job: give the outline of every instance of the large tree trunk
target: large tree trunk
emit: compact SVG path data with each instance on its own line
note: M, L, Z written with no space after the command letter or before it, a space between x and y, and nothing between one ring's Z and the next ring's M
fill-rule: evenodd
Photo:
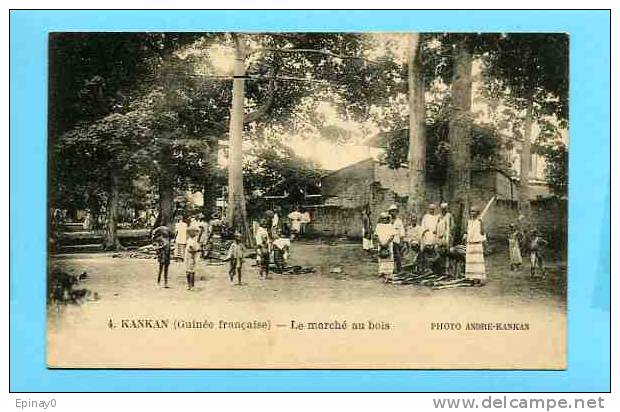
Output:
M245 42L242 35L235 35L234 37L236 48L232 100L229 134L229 149L228 182L228 203L227 222L233 230L238 231L243 235L246 241L250 239L247 221L244 192L242 169L242 150L243 134L244 112L244 96L245 56L246 52L245 47Z
M122 246L118 238L117 228L118 218L118 209L120 193L118 171L112 170L110 177L110 185L107 202L107 210L105 235L103 245L104 250L117 250L123 247Z
M424 80L422 75L421 52L421 36L416 33L410 34L409 57L408 71L409 129L409 149L408 153L409 173L409 206L411 211L417 214L422 212L425 201L426 151L425 118L425 94Z
M158 224L161 226L167 226L172 230L175 209L174 198L174 172L172 169L172 154L170 145L166 145L162 148L160 160L160 172L158 185L159 187L159 211Z
M454 112L449 123L449 143L451 148L449 158L447 174L448 191L451 202L451 208L455 218L457 240L461 235L466 227L470 204L469 193L471 185L471 121L470 116L472 92L472 56L466 45L461 43L458 47L455 63L452 85L452 97Z
M528 99L524 125L524 134L523 143L521 148L520 161L520 177L519 200L519 209L521 214L528 215L530 210L529 205L529 183L531 171L531 140L533 121L533 98L530 93L530 96Z
M215 176L217 167L218 153L218 141L216 139L209 141L204 152L204 168L205 172L203 188L203 213L208 220L216 211L216 201L220 191L219 182L216 182Z

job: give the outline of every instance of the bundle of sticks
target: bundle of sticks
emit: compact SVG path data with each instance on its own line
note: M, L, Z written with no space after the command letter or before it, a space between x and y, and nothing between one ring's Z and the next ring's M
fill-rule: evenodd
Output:
M394 275L391 282L398 285L417 285L430 287L435 290L459 288L469 286L474 286L474 281L467 279L461 277L457 278L450 276L434 273L429 269L424 270L421 272L415 272L415 265L405 265L400 273Z
M396 284L417 285L430 287L435 290L463 287L474 286L474 284L472 280L464 278L456 278L456 279L446 275L435 274L428 270L423 273L419 273L403 271L393 277L392 283Z

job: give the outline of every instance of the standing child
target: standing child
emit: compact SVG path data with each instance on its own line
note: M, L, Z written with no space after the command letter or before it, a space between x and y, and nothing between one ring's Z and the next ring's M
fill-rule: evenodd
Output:
M227 256L225 260L229 260L230 264L229 273L230 281L233 282L236 274L237 277L237 284L241 286L242 271L242 267L245 253L245 249L242 243L242 236L240 232L235 232L233 241L229 249Z
M508 241L510 260L510 270L520 270L522 263L522 257L520 247L520 233L515 224L509 224L509 232Z
M170 232L167 226L160 226L153 231L153 243L154 247L157 252L158 266L159 266L157 280L157 284L160 285L162 272L164 276L164 288L168 288L168 273L171 255L170 238Z
M546 276L546 273L542 256L544 246L548 245L548 242L540 236L540 233L535 229L531 231L530 254L530 265L531 263L530 276L531 278L535 277L536 273L536 269L540 271L543 278Z
M199 230L197 227L193 226L187 230L187 242L185 250L185 263L186 269L187 289L192 290L195 285L195 272L197 257L201 249L197 239L197 237Z
M257 247L256 251L256 255L257 265L259 268L259 278L263 279L267 279L269 276L270 250L269 239L269 235L267 230L264 226L266 225L264 221L263 224L258 224L255 230L255 238Z

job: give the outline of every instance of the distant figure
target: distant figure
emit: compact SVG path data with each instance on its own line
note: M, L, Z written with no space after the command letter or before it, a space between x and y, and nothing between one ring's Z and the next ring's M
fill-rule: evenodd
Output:
M544 247L548 245L548 242L540 236L540 234L535 228L531 233L531 239L529 248L530 252L530 276L531 278L535 277L536 271L540 271L542 278L546 277L546 273L544 265L543 257L543 253Z
M233 241L231 244L225 259L230 262L229 271L229 277L231 284L234 280L235 276L237 276L237 285L242 285L242 269L245 252L245 249L242 242L242 236L240 232L235 232Z
M97 226L98 227L95 229L100 231L104 229L106 225L106 215L105 213L101 213L97 216L96 223L97 221Z
M388 213L382 212L379 217L379 219L374 232L378 245L378 275L385 278L386 282L391 280L394 270L395 265L394 265L393 242L395 236L395 232Z
M518 229L515 224L511 223L509 226L508 243L509 252L510 260L510 271L520 270L522 263L522 257L520 245L521 241L521 235Z
M301 222L302 216L303 215L299 212L298 208L295 208L293 212L289 213L288 216L287 216L290 222L291 232L291 239L293 239L300 234L302 221Z
M465 271L465 278L473 280L476 283L482 285L486 280L486 274L483 250L483 244L486 240L486 236L480 216L480 210L476 207L471 207L470 212L470 216L467 223L467 233L463 234L466 242Z
M156 215L153 211L149 211L148 223L149 227L150 228L154 228L157 220L157 216Z
M179 260L183 260L185 255L185 250L187 242L187 232L188 226L186 222L184 221L182 216L179 216L175 225L175 257Z
M90 211L87 211L87 212L84 218L83 225L83 230L88 231L90 231L92 228L92 215Z
M373 245L372 237L373 237L372 225L371 216L371 210L369 205L366 205L362 214L362 246L363 250L369 253L372 251Z
M158 269L157 284L160 285L162 272L164 276L164 288L168 288L168 274L171 256L170 237L170 229L166 226L159 226L153 230L152 237L152 243L157 253Z
M210 251L211 227L210 224L206 220L202 213L198 215L197 225L199 229L198 241L200 245L201 252L201 256L203 259L207 259L209 255Z
M403 252L402 248L401 241L406 235L405 228L401 218L399 216L399 210L397 204L392 204L389 208L388 212L390 216L394 232L393 245L393 251L394 261L396 273L400 273L402 266L402 256Z
M199 230L196 226L191 226L187 231L187 241L185 253L185 264L186 270L187 286L188 290L192 290L195 285L195 274L197 257L200 252L200 245L197 237Z
M278 213L279 212L279 208L275 208L271 219L271 232L272 238L274 238L279 234L279 230L280 220Z
M264 226L270 221L259 222L254 232L256 244L256 259L259 270L259 278L263 279L267 279L269 276L270 252L270 237L266 228Z
M308 226L311 222L311 218L310 214L307 210L303 210L301 213L301 222L300 235L305 235L307 231Z

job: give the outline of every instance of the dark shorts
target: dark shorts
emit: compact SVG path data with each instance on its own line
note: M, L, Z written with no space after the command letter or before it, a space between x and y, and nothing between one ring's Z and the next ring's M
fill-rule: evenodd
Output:
M268 252L261 252L260 255L260 267L264 269L268 269L269 268L270 258L270 253Z
M158 256L157 261L158 259L159 264L164 265L169 265L170 263L170 254L161 254L161 252Z

